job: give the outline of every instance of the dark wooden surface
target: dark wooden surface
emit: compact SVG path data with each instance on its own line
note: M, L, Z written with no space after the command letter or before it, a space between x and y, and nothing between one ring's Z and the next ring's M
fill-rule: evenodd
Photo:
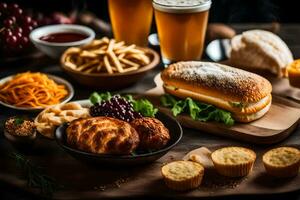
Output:
M14 66L0 66L0 78L20 72L25 71L40 71L64 77L72 82L76 90L74 100L87 98L92 91L94 90L78 85L62 72L56 62L43 58L31 61L28 63L19 62ZM188 146L195 147L203 145L247 145L247 144L238 142L233 140L207 134L203 132L189 129L184 129L184 134L183 141L193 138L193 143ZM280 35L287 43L293 52L295 58L300 58L300 25L286 25L281 28ZM24 199L24 200L37 198L26 192L18 189L10 185L4 184L3 181L0 185L0 199ZM154 77L162 67L159 67L150 72L137 84L121 91L123 92L142 93L149 89L153 88L155 86L153 80ZM300 191L291 193L276 195L267 195L254 197L252 196L234 197L234 199L251 199L255 198L274 199L296 199L300 200ZM290 137L277 145L300 145L300 127ZM19 113L0 106L0 124L2 125L3 121L8 117ZM182 143L175 148L177 149L186 148ZM246 30L247 26L234 26L237 28ZM259 148L268 148L271 146L259 146ZM0 140L2 143L4 139L1 133ZM2 161L0 155L0 166ZM273 191L277 191L275 187ZM129 193L127 197L131 197ZM69 171L72 171L71 166Z

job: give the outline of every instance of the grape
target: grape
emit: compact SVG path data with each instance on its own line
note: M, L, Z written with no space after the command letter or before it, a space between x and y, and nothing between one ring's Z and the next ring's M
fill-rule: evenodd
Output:
M23 16L22 19L23 24L27 25L31 25L32 19L30 16Z
M11 16L10 18L7 18L13 21L13 23L17 23L15 22L17 21L15 16Z
M24 11L20 8L15 8L13 12L14 15L18 18L20 18L22 16L23 12Z
M114 95L110 100L101 102L101 103L96 104L90 108L90 112L91 116L106 116L120 119L121 120L129 122L137 118L141 118L142 116L141 114L135 111L134 110L132 104L124 98L119 95Z
M14 23L12 19L6 19L6 21L5 19L3 23L6 28L10 28Z
M12 36L13 34L11 30L12 29L5 29L3 32L4 37L6 38Z
M32 20L30 24L31 26L35 28L36 27L38 26L38 22L34 20Z
M14 10L19 8L19 5L15 3L13 5L12 3L9 7L13 12Z
M23 31L24 30L20 27L16 27L15 30L15 32L22 33Z
M20 40L20 44L23 46L27 46L29 44L29 40L28 37L22 37Z
M6 42L9 46L13 47L17 46L17 37L13 35L11 36L6 38Z
M18 32L15 32L14 35L17 39L17 41L20 41L23 36L22 33Z
M6 11L7 7L8 7L6 3L0 3L0 11Z
M29 34L33 29L33 27L29 25L30 26L24 26L23 29L24 33L28 35L29 35Z

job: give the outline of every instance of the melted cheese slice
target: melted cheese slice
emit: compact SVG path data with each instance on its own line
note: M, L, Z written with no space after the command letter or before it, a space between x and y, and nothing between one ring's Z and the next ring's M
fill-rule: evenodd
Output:
M266 104L269 100L270 96L269 95L260 100L261 101L251 103L237 102L232 102L226 101L223 99L214 97L199 93L195 93L195 92L179 88L174 87L169 85L164 84L164 87L170 90L176 91L181 93L187 96L197 96L202 99L206 102L211 102L208 104L217 105L221 105L224 107L230 107L234 108L238 107L234 105L238 104L241 105L241 111L242 113L244 109L252 107L259 107Z

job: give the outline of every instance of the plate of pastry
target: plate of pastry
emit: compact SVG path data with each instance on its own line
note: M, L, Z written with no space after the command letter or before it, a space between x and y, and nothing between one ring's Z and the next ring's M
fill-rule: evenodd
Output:
M25 72L10 76L9 76L0 80L0 104L6 107L18 110L29 111L40 111L48 107L56 105L65 103L71 100L74 95L74 90L72 85L67 81L59 77L53 75L36 72Z
M117 165L134 165L152 162L158 159L164 155L179 142L182 136L182 129L178 122L170 116L158 111L148 99L136 99L129 95L112 94L108 92L104 93L98 93L94 92L91 96L89 100L83 100L47 109L40 113L35 120L38 132L50 138L55 138L60 147L74 157L85 162L89 163Z

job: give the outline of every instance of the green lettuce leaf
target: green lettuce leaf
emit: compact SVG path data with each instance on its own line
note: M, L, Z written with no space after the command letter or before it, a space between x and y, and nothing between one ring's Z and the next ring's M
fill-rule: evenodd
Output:
M177 101L172 95L166 94L162 96L161 96L160 100L162 105L166 107L173 107L177 102Z
M223 123L230 126L234 124L234 120L232 117L231 113L215 107L211 105L196 101L190 98L187 98L183 100L173 97L172 95L166 94L161 97L161 104L166 107L171 108L172 113L175 117L180 114L183 113L188 113L191 117L193 120L197 120L205 122L208 121L214 121Z
M185 101L179 101L173 106L172 111L173 115L176 116L184 112L186 107L187 107L187 102Z
M94 105L94 104L99 103L103 101L109 100L112 96L110 92L106 92L102 93L93 92L90 96L89 98L90 102Z
M148 117L155 117L155 115L158 111L158 109L154 107L152 103L149 100L145 99L138 99L140 100L135 100L132 102L134 110L137 112L140 112L143 116Z

